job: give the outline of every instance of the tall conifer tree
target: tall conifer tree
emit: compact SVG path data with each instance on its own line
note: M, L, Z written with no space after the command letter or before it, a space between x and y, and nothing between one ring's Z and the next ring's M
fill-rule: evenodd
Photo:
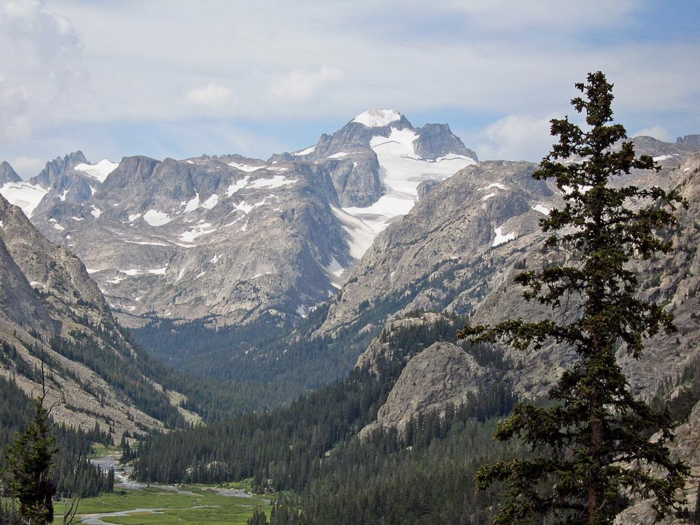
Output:
M675 193L658 188L612 187L613 178L638 170L659 171L651 156L637 156L622 124L613 124L612 87L602 72L588 74L587 82L575 86L584 95L571 100L576 111L584 114L587 126L582 128L565 118L551 121L551 134L560 138L533 176L536 180L554 180L564 196L565 207L553 210L540 222L544 232L551 232L545 244L547 250L568 250L570 262L518 274L515 281L525 286L524 298L555 308L570 298L580 303L580 315L571 322L508 320L494 326L466 326L458 335L474 342L503 342L519 350L539 349L547 340L576 349L577 359L549 393L554 405L549 409L522 403L517 404L511 417L500 425L495 438L505 441L517 437L533 449L533 457L483 466L476 475L480 490L499 480L509 486L495 524L557 523L598 525L611 523L626 503L627 494L653 499L658 520L675 509L688 468L671 458L666 444L673 437L671 416L653 412L645 402L635 399L615 356L620 349L641 357L644 340L660 332L675 332L672 316L659 305L637 298L638 278L628 263L633 259L647 260L658 253L668 253L672 247L660 234L676 223L674 211L684 201ZM649 441L651 432L659 432L657 440Z
M6 452L7 473L9 477L9 483L10 495L19 501L19 512L24 522L39 525L52 523L54 519L53 497L57 490L56 482L50 477L50 470L53 465L53 456L57 453L56 440L52 433L48 410L43 405L45 394L36 399L36 413L33 420L24 431L8 448Z

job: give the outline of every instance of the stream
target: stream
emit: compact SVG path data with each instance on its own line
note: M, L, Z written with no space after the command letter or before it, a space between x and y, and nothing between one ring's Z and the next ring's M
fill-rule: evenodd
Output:
M183 490L173 485L150 484L134 481L130 478L133 472L133 467L119 464L120 453L111 453L99 458L91 459L90 462L106 471L113 467L115 474L115 489L141 490L147 488L157 488L161 490L191 496L198 495L190 490ZM102 518L117 517L122 517L140 513L159 514L168 509L164 508L136 508L128 510L93 514L81 518L80 523L91 525L113 525L102 520ZM252 498L250 494L240 489L211 487L219 496L245 498ZM213 507L205 505L198 505L185 508L194 509Z

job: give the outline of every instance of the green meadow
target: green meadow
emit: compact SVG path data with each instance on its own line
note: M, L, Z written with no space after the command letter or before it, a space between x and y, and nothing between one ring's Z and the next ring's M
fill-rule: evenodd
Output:
M177 491L159 486L153 486L139 490L124 490L118 489L113 493L84 499L80 502L78 514L74 523L81 523L91 515L124 512L130 512L126 515L100 517L101 522L119 524L180 524L224 524L231 525L244 524L252 514L255 506L262 507L269 516L269 497L238 497L219 494L215 487L199 485L177 486ZM64 510L63 502L57 502L55 507L56 513L55 523L61 523ZM235 486L225 488L241 488Z

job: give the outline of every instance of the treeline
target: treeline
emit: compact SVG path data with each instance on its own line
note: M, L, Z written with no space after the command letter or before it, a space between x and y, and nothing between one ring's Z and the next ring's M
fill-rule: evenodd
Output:
M187 396L180 406L201 415L205 422L217 421L256 411L268 411L275 407L288 403L295 397L309 390L302 386L291 385L287 382L270 381L264 382L229 379L221 376L215 380L198 374L196 370L186 368L182 370L172 369L173 365L168 359L164 363L143 349L131 332L122 329L122 335L136 351L138 365L145 375L161 384L164 388L174 390ZM236 367L228 362L226 366L219 364L219 368ZM296 394L290 398L289 388Z
M148 369L144 370L148 362L138 353L133 353L127 348L122 349L116 345L110 345L115 351L103 347L94 339L81 332L72 333L75 342L57 336L51 339L50 346L56 352L73 361L87 366L114 388L128 396L135 406L147 414L163 422L170 428L183 428L187 426L185 419L170 402L166 394L156 389L151 381L147 380ZM99 398L104 397L105 393L97 391L92 393ZM88 389L97 387L85 385Z
M180 481L203 482L215 482L252 477L259 481L265 479L276 479L274 489L288 488L297 489L305 484L308 473L308 466L347 436L355 434L373 420L401 372L406 360L443 336L455 338L456 326L462 320L456 317L435 323L421 323L391 332L393 349L391 362L379 362L380 378L373 377L367 370L355 370L345 380L323 387L309 395L301 397L285 409L263 414L250 414L219 424L147 439L139 449L139 459L135 472L143 481L162 481L171 483Z
M301 494L314 494L314 500L305 500L304 510L308 516L315 508L321 524L343 494L349 507L361 508L372 493L389 505L385 491L392 492L392 485L401 484L404 488L402 494L413 491L412 501L416 501L416 512L423 512L429 504L445 508L449 499L456 510L465 498L463 490L453 486L473 477L474 469L496 446L491 440L494 424L490 417L510 413L515 399L504 382L496 382L483 396L473 397L461 407L448 407L443 415L434 413L411 420L404 432L378 429L362 442L356 437L358 432L376 417L376 412L386 398L388 390L377 378L361 371L354 371L346 382L325 387L315 393L271 414L245 416L236 420L147 439L139 448L135 471L141 481L182 482L222 482L252 478L257 491L276 491L291 490ZM430 482L444 497L419 497L424 482ZM401 508L401 495L393 501L397 509ZM482 500L476 497L472 503L476 505Z
M209 483L254 478L260 488L270 479L275 490L288 489L299 490L308 482L309 468L333 446L349 434L355 433L370 422L388 393L387 388L377 381L372 381L368 372L353 372L346 381L322 388L307 397L302 397L286 408L263 414L247 414L235 419L185 431L149 437L140 444L134 473L140 481Z
M381 330L387 316L400 310L410 302L414 295L401 293L388 296L375 303L363 313L355 326L343 330L333 336L311 336L321 326L327 314L328 304L322 305L290 332L290 327L279 328L275 323L262 322L248 328L228 328L210 329L205 321L183 323L170 320L157 320L143 327L130 330L134 338L160 360L187 374L244 384L254 388L259 406L252 409L263 410L287 404L301 395L347 376L354 366L358 357ZM359 333L357 326L376 327Z
M253 414L200 428L151 437L140 445L134 473L143 481L182 482L222 482L251 478L257 491L294 491L299 497L279 499L270 520L258 510L251 523L260 524L293 525L297 523L380 524L427 523L489 523L496 493L474 494L473 478L476 468L485 461L508 456L508 451L492 440L497 418L511 412L515 399L507 383L497 377L488 389L459 407L449 406L441 413L431 413L411 419L405 429L378 429L359 438L359 431L376 419L376 415L399 376L407 360L437 340L455 340L456 327L464 320L456 317L435 323L423 323L383 332L382 341L391 345L391 358L378 361L379 375L375 376L367 370L354 370L346 379L321 388L286 407L267 414ZM466 349L484 366L502 365L502 354L484 346Z
M384 401L387 390L377 378L356 370L346 382L326 387L289 407L266 415L250 415L234 421L148 439L139 450L135 473L144 481L220 482L252 478L257 491L295 491L300 499L284 502L282 515L295 517L289 522L282 520L279 508L274 523L296 523L298 509L303 510L304 523L376 524L431 523L488 523L492 516L491 507L496 500L493 492L478 495L474 493L473 477L477 467L485 461L505 457L503 447L492 439L497 417L512 411L514 397L505 383L496 382L485 395L471 398L461 407L447 407L444 414L434 413L412 419L404 431L378 429L360 441L358 430L375 418L377 409Z
M305 489L297 503L303 514L303 523L311 525L332 523L340 525L463 524L479 525L492 523L499 493L498 489L476 494L474 479L475 471L484 463L498 459L509 460L513 453L491 438L497 423L496 419L480 420L473 418L447 425L444 436L437 436L427 431L429 424L421 430L420 424L415 426L413 431L424 443L406 446L406 441L392 432L373 437L369 442L362 443L357 439L352 440L326 460L320 473ZM433 422L434 428L445 427L444 423Z
M70 493L74 491L81 496L85 497L98 495L99 493L111 491L114 485L114 473L106 472L90 463L87 458L91 451L93 443L110 444L110 435L96 427L90 430L68 428L64 425L53 425L59 451L54 458L54 478L58 485L58 493ZM0 472L3 468L5 460L4 450L33 419L36 411L34 402L20 389L13 379L0 376L0 452Z
M52 339L51 344L53 349L72 360L80 362L91 368L104 379L132 399L135 406L153 417L162 421L170 428L185 428L189 426L176 407L172 406L166 390L174 390L186 396L181 406L202 416L205 421L212 421L266 408L258 400L270 390L267 386L246 382L236 383L224 380L215 382L205 380L188 372L181 372L167 366L140 346L131 332L118 325L106 328L92 324L86 317L79 320L96 334L96 338L77 331L72 334L76 342L58 338ZM162 385L165 391L155 388L152 381ZM103 346L113 348L116 352L105 352ZM91 385L81 385L89 391Z
M160 320L142 328L132 330L134 338L145 348L164 363L191 376L198 376L203 383L208 380L225 381L235 388L239 384L246 388L236 389L243 402L252 410L266 410L287 404L300 395L341 378L351 370L358 356L371 340L373 333L351 338L343 336L336 339L328 337L305 338L297 332L283 333L277 328L257 325L254 330L225 327L214 330L206 327L204 322L178 323L168 320ZM247 392L255 394L246 397Z
M173 370L141 348L129 332L120 327L118 336L112 331L105 330L91 325L97 339L76 330L72 334L74 341L56 337L51 339L50 346L56 352L95 371L100 377L131 400L135 406L147 414L161 421L169 428L187 428L189 424L171 402L166 392L170 389L186 396L180 406L201 415L205 421L213 421L238 415L251 411L269 409L260 400L268 392L274 389L262 384L248 382L212 381L187 373ZM17 359L16 350L9 362L22 369L21 373L28 374L27 366L22 359ZM95 385L81 383L81 388L100 398L104 395ZM63 368L56 362L51 364L51 368L59 368L61 374L71 375L70 370ZM35 356L48 360L48 355L41 356L29 346L25 345ZM164 390L156 389L153 381L163 386Z

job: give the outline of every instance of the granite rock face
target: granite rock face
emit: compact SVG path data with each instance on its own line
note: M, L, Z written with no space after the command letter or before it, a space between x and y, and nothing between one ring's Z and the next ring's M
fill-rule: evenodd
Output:
M440 313L426 312L416 317L408 317L396 320L386 324L381 335L374 338L368 347L359 357L355 366L357 368L367 370L375 376L380 376L383 366L390 364L406 364L412 356L405 353L394 336L404 330L417 327L423 327L430 330L439 323L448 323L455 324L450 319ZM460 327L454 325L455 330Z
M444 310L465 313L471 310L503 279L505 270L520 258L540 238L539 221L545 212L561 202L561 197L547 184L532 179L531 174L537 166L526 162L489 161L465 168L449 179L433 187L400 222L393 224L377 238L358 266L353 270L341 291L332 299L328 315L319 333L334 333L357 322L360 305L378 306L391 298L400 305L395 312L397 317L410 310Z
M66 177L77 165L87 163L87 160L81 151L77 151L64 156L63 158L59 157L47 163L44 169L36 176L29 181L34 184L38 184L44 187L50 187L59 191L63 189L66 182L70 182L70 177Z
M8 331L10 327L19 326L26 327L27 330L50 336L56 333L57 328L29 282L8 251L4 242L0 238L0 322L4 327L4 331Z
M697 252L700 218L700 153L682 157L676 164L666 164L659 175L635 174L618 182L645 186L658 185L668 189L676 189L688 200L689 208L677 210L678 225L668 236L675 248L668 256L659 256L648 262L635 262L630 266L640 273L640 296L665 305L666 309L674 315L678 333L672 334L661 333L645 343L646 349L642 359L635 359L622 347L618 353L618 358L635 392L644 397L652 396L665 381L675 379L698 354L700 339L700 324L697 313L699 308L697 292L700 288L700 262ZM504 319L521 317L525 319L534 320L553 315L556 319L571 320L576 316L577 308L575 301L568 302L565 307L552 312L522 298L522 288L513 282L514 275L525 269L538 269L556 254L543 255L540 249L542 238L523 256L518 268L512 266L506 269L500 282L476 308L470 321L475 324L495 324ZM541 351L524 354L507 349L507 355L517 365L511 375L517 393L534 398L546 392L574 356L571 352L553 345L546 345Z
M71 202L75 201L79 202L88 200L100 185L100 181L87 173L75 168L79 166L88 166L87 160L81 150L62 157L59 157L47 163L44 169L36 176L29 180L29 184L45 189L48 193L42 200L34 213L39 214L48 210L55 204L67 201Z
M163 429L163 423L141 411L119 386L111 383L88 365L60 354L54 346L55 337L75 344L91 342L91 351L115 354L119 359L138 358L138 353L123 336L98 287L90 278L82 262L66 249L50 242L37 231L19 207L10 204L0 195L0 341L14 348L18 360L24 361L24 367L5 355L0 363L0 375L14 377L18 385L30 396L35 396L42 389L36 378L23 374L25 367L40 368L39 355L44 355L47 372L47 394L54 419L75 427L92 428L97 424L104 430L112 428L117 438L125 432L142 433L144 428ZM163 388L150 378L143 378L156 388Z
M677 138L676 143L667 143L651 137L640 136L633 139L637 153L649 155L655 158L656 161L662 163L665 161L677 162L679 157L686 155L691 154L700 150L700 135L689 135Z
M696 510L696 505L700 489L698 479L700 475L700 402L693 409L688 421L678 427L674 433L674 441L668 444L674 459L683 461L692 471L686 483L684 494L686 503L685 507L692 515ZM615 522L616 525L651 525L657 523L664 525L684 525L690 523L686 520L670 517L660 521L655 521L655 514L653 510L651 500L642 500L635 503L618 515Z
M47 294L47 301L52 302L52 309L60 318L71 313L84 316L97 323L106 319L112 319L112 315L98 287L90 278L81 260L66 249L50 242L31 224L19 207L11 205L0 196L0 221L2 221L2 236L8 250L32 285L43 294Z
M336 289L339 271L353 263L343 232L331 210L337 203L327 170L311 163L266 164L231 156L223 158L204 157L180 162L169 158L161 162L143 157L125 158L87 202L56 202L49 210L33 217L38 227L57 242L63 243L78 253L124 323L137 324L142 316L189 319L211 318L215 324L245 323L271 314L284 323L286 318L299 319Z
M412 417L436 411L443 411L448 404L459 406L466 402L469 394L476 395L485 388L491 378L488 370L481 366L461 348L453 344L444 342L436 342L408 362L389 395L386 402L379 410L376 421L363 429L362 434L367 433L378 427L393 427L403 430Z
M0 186L4 185L8 183L16 183L22 180L9 163L4 161L0 163Z
M267 162L235 155L159 161L141 156L125 158L118 165L105 160L91 165L80 151L51 161L39 175L15 188L0 186L0 192L19 205L48 239L75 252L83 261L121 322L138 327L152 319L206 320L212 326L251 324L261 321L283 328L295 324L335 292L381 230L404 215L419 197L416 188L423 180L438 181L450 176L464 165L476 163L476 156L444 125L429 125L415 129L405 117L392 110L374 110L359 116L332 135L322 135L316 146L300 152L275 155Z
M462 155L478 161L478 158L475 152L465 147L461 140L452 132L448 124L427 124L418 130L419 137L414 144L416 154L421 156L426 159L433 160L452 154Z

